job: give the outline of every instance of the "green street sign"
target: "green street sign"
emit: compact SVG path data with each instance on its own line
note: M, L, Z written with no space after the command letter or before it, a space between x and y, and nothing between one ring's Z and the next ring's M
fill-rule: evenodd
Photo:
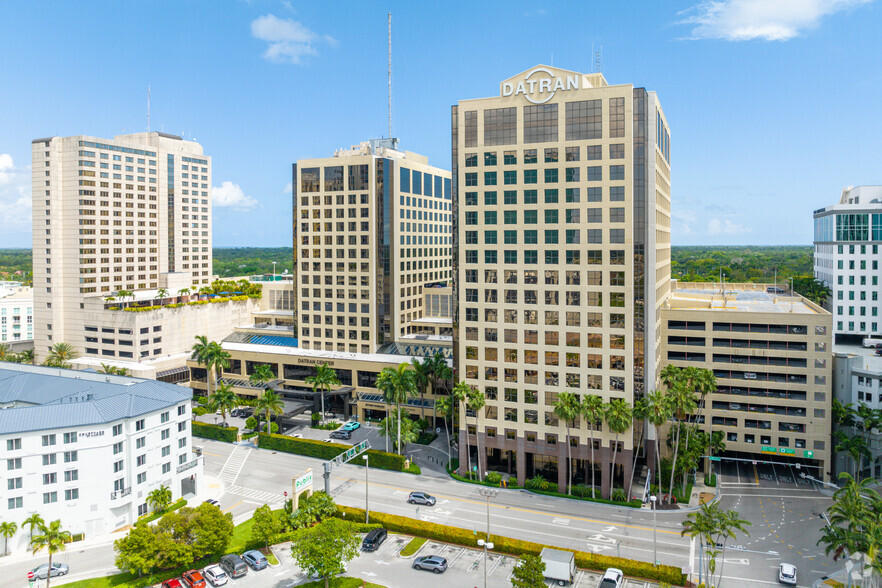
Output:
M813 451L809 450L804 450L803 452L803 456L807 458L813 458Z
M708 458L711 461L717 462L721 461L721 459L720 457L712 456Z
M795 455L795 450L793 449L787 448L783 448L783 447L778 450L782 454Z

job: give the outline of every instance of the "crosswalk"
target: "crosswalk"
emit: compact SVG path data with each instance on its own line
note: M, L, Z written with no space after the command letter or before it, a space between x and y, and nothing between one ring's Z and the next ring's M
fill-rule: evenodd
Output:
M219 480L226 484L233 484L236 480L244 465L252 449L241 446L235 446L233 450L227 459L218 475Z
M284 496L279 493L257 490L236 485L231 485L226 488L226 493L236 495L261 504L268 504L271 506L281 506L284 501Z

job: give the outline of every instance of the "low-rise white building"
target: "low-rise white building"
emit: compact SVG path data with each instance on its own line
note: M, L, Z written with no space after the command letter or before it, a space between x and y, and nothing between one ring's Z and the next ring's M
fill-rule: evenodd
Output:
M10 343L16 341L33 340L33 289L14 282L1 282L0 287L0 343Z
M20 531L8 541L11 551L27 549L28 533L22 529L22 520L38 512L46 522L60 518L65 529L88 537L111 532L130 524L149 511L147 500L149 493L162 485L169 486L174 500L201 490L203 462L191 449L191 389L162 382L88 372L18 364L0 366L0 447L5 449L0 467L0 519L17 523Z

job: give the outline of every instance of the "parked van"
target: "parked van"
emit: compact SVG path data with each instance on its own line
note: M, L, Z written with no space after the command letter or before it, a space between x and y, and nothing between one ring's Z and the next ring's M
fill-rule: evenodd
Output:
M387 531L381 527L370 531L364 539L362 547L364 551L376 551L387 536Z
M868 348L874 348L882 346L882 338L873 338L869 337L863 339L862 343L863 347Z
M223 556L220 560L220 565L229 576L235 579L247 574L248 568L246 562L239 556L235 554L229 554Z

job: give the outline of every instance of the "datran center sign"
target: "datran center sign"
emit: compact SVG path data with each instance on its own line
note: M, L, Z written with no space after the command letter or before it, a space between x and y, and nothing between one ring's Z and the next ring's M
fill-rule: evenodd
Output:
M534 104L544 104L553 98L558 91L580 90L583 76L579 74L572 74L560 75L545 67L537 67L526 73L522 79L518 80L506 81L501 84L501 95L505 97L522 95L530 102Z

